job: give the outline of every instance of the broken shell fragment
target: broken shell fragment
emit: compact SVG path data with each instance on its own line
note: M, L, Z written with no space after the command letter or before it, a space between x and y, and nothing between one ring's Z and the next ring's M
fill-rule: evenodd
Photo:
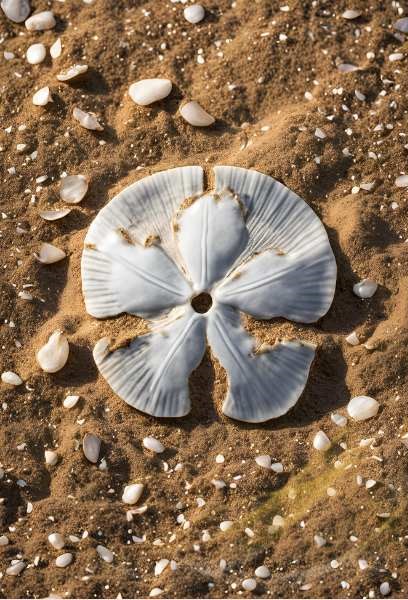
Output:
M20 574L24 569L26 565L25 561L17 560L11 566L6 569L6 574L16 576Z
M331 415L331 419L333 423L340 427L344 427L347 423L347 418L344 416L337 413L332 413Z
M65 545L64 539L62 535L58 533L52 533L48 535L48 540L49 542L54 548L59 550L63 548Z
M83 451L86 458L91 462L95 464L98 460L101 446L101 441L99 437L91 433L86 433L83 439Z
M59 58L62 52L62 45L61 40L59 37L52 45L50 48L50 54L53 59Z
M404 33L408 33L408 17L404 17L399 19L394 23L394 28Z
M46 50L45 45L41 43L31 44L27 50L26 54L26 58L29 63L35 65L41 63L45 59L46 55Z
M57 464L58 460L58 454L54 451L49 450L45 450L44 455L46 464L50 466L54 466Z
M42 219L49 221L53 221L58 220L64 217L70 213L71 209L66 208L68 209L51 210L47 211L41 211L39 214Z
M316 434L313 440L313 446L316 450L323 451L327 451L331 446L331 444L330 440L326 434L321 430L316 433Z
M347 9L342 14L342 16L344 19L351 20L358 18L363 13L359 10Z
M265 579L270 577L270 569L265 565L261 565L255 569L255 575L260 578Z
M1 381L6 384L14 386L18 386L22 384L24 382L23 381L20 376L15 373L10 371L6 371L1 374Z
M263 468L268 469L272 468L271 467L271 457L268 455L260 455L255 458L256 463Z
M108 563L112 563L114 558L113 554L109 549L102 545L97 545L96 550L98 554L104 561Z
M156 453L161 453L163 452L165 448L161 442L155 438L153 437L145 437L143 440L143 446L147 449L152 451Z
M43 243L40 248L39 253L35 255L38 261L44 264L52 264L61 260L66 257L66 253L59 248L51 244L47 243Z
M364 279L358 283L353 286L353 290L354 294L364 299L371 298L375 293L378 287L377 283L370 279Z
M347 343L353 346L356 346L360 344L360 341L356 332L354 331L348 335L345 339Z
M32 101L34 105L39 106L44 106L49 103L53 101L52 98L49 87L47 86L45 87L40 89L36 92L34 94L32 98Z
M379 403L373 398L366 396L358 396L351 399L347 406L347 411L350 417L357 421L361 421L366 420L373 417L378 413L379 407Z
M199 23L203 19L205 15L205 11L202 5L198 4L194 4L189 6L184 9L184 17L189 23L194 24Z
M56 558L55 563L57 567L64 568L68 566L72 563L73 559L73 555L70 553L64 553Z
M132 484L125 486L124 491L122 497L122 501L127 504L136 504L140 498L142 494L144 488L143 484Z
M183 105L180 109L180 114L185 121L193 126L202 127L208 126L212 125L216 120L208 113L195 101L190 101Z
M3 11L7 18L16 23L20 23L26 20L30 13L31 9L29 0L1 0L1 7Z
M155 576L158 576L166 569L170 562L168 559L160 559L160 560L156 562L154 572Z
M60 185L60 198L65 202L71 204L75 204L79 203L83 199L87 192L88 188L88 182L87 178L83 175L69 175L62 178Z
M82 127L89 130L93 130L102 131L104 128L99 122L95 114L83 111L76 106L73 110L73 116L79 123Z
M79 399L79 396L77 395L69 395L64 399L63 404L64 408L70 409L74 407L77 403Z
M408 187L408 175L399 175L395 180L395 185L398 187Z
M128 93L131 99L137 104L141 106L146 106L165 98L170 94L172 87L171 80L157 78L155 79L145 79L137 82L130 85Z
M57 329L50 337L47 343L38 351L36 357L38 363L44 372L50 373L54 373L62 369L68 360L69 350L69 344L63 332L58 330Z
M88 65L84 64L76 64L64 70L57 74L57 79L63 82L68 81L77 77L85 73L88 69Z
M26 29L29 31L39 31L51 29L56 26L56 21L54 15L52 11L43 11L30 16L25 22Z

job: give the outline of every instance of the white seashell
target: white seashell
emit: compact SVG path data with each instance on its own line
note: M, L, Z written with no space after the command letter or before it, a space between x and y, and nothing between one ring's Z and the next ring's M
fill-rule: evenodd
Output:
M365 484L366 489L370 489L374 487L377 483L377 481L372 479L368 479Z
M388 582L384 582L380 584L380 593L384 596L386 596L390 594L391 590L390 584ZM408 28L408 25L407 26Z
M333 423L340 427L344 427L347 423L347 418L344 416L336 413L332 413L331 415L331 419Z
M345 339L347 343L353 346L356 346L360 344L360 341L355 331L352 332L352 333L347 336L346 337Z
M260 466L266 469L270 469L271 467L271 457L268 455L260 455L255 458L255 462Z
M368 279L364 279L358 283L353 286L353 293L363 299L370 298L374 295L377 289L378 284L372 280Z
M398 176L395 180L395 185L398 187L408 187L408 175L400 175L402 176ZM408 18L407 19L408 21Z
M226 483L222 480L220 480L213 479L211 482L217 490L224 489L222 488L226 487ZM407 441L407 445L408 447L408 443Z
M61 39L59 38L51 45L50 50L50 54L53 59L59 58L61 56L62 50L62 46Z
M242 581L242 588L246 591L254 591L256 588L257 584L255 579L251 578L247 578Z
M64 399L63 404L64 408L71 409L69 408L73 408L76 405L78 401L80 396L76 395L69 395Z
M327 544L326 539L319 535L315 535L314 537L314 541L317 547L320 548Z
M104 128L100 124L95 114L83 111L76 106L73 110L73 116L79 123L82 127L89 130L93 130L102 131Z
M4 546L9 544L9 540L7 536L5 535L0 535L0 546Z
M141 106L146 106L165 98L170 94L172 87L171 80L157 78L155 79L145 79L137 82L130 85L128 92L132 100L137 104Z
M164 590L160 589L162 588L154 587L149 593L149 597L155 598L162 594Z
M114 556L112 552L107 548L102 545L97 545L96 550L99 555L104 561L108 563L112 563L114 558Z
M20 560L16 560L11 566L6 569L6 574L9 575L18 576L24 569L26 565L25 561Z
M398 61L403 59L405 54L397 52L399 53L391 53L388 58L389 61L392 62Z
M156 562L154 572L155 576L159 576L166 568L169 564L170 561L167 559L160 559L160 560Z
M47 86L45 87L40 89L36 92L34 94L32 98L32 101L34 105L39 106L44 106L49 103L53 101L52 98L49 87Z
M64 568L68 566L72 563L73 559L73 555L70 553L64 553L56 558L55 563L57 567Z
M272 524L275 528L280 528L284 527L285 523L284 518L280 515L276 515L273 517Z
M337 69L341 72L347 73L352 72L359 70L359 67L353 64L345 63L341 63L337 65Z
M60 198L65 202L71 204L75 204L79 203L83 199L87 192L88 188L88 182L87 178L83 175L69 175L62 178L60 185Z
M271 466L271 470L277 473L282 473L284 469L282 463L273 463Z
M189 6L184 9L184 17L189 23L194 24L199 23L203 19L205 15L205 11L202 5L198 4L194 4Z
M77 77L85 73L88 69L88 65L84 64L76 64L64 70L57 74L57 79L63 82L68 81Z
M364 559L358 559L358 563L360 570L364 570L368 568L368 562Z
M166 449L160 441L153 437L145 437L143 440L143 446L147 449L152 451L156 453L161 453Z
M29 0L1 0L1 7L3 11L7 18L16 23L20 23L26 20L29 15L31 11L30 2Z
M65 544L64 539L62 535L58 533L51 533L53 534L49 534L48 539L49 543L56 549L59 550L63 548L64 548Z
M68 360L69 350L69 345L67 339L62 331L56 330L50 337L48 341L38 352L36 356L38 364L45 372L54 373L62 369Z
M45 45L41 43L31 44L27 50L26 54L26 58L29 63L34 65L43 62L46 56L46 50Z
M325 132L320 128L316 128L315 130L315 134L313 135L319 139L325 139L327 136Z
M255 575L260 578L265 579L270 577L270 572L269 568L265 565L261 565L255 569Z
M82 448L83 446L83 451L85 456L89 461L93 463L97 463L99 456L101 444L100 438L95 435L91 433L86 433L83 439Z
M208 113L195 101L190 101L183 105L179 110L180 114L185 121L193 126L202 127L208 126L212 125L216 120Z
M326 451L331 447L331 443L328 437L324 432L320 430L316 434L313 440L313 447L317 450L322 451Z
M61 260L67 256L64 251L51 244L47 243L43 243L40 248L38 255L34 254L38 261L44 264L52 264Z
M68 209L51 210L47 211L41 211L39 214L42 219L49 221L53 221L58 220L68 215L71 211L71 209L66 208Z
M215 458L215 462L218 464L223 464L225 462L225 458L224 455L220 454L217 454Z
M350 417L357 421L362 421L374 417L378 413L379 407L379 403L373 398L366 396L358 396L351 399L347 406L347 410Z
M24 382L23 381L20 376L15 373L10 371L6 371L1 374L1 381L6 384L14 386L18 386L22 384Z
M127 504L136 504L140 498L142 494L144 488L144 484L130 484L125 487L122 497L122 501Z
M25 22L26 29L29 31L41 31L51 29L56 26L56 21L52 11L43 11L30 16Z
M219 528L220 526L221 531L225 532L229 530L233 525L233 521L228 521L228 520L220 523Z
M6 61L7 60L13 60L15 58L15 54L13 52L5 51L4 50L3 55Z
M361 16L362 12L358 10L348 9L342 13L342 17L349 20L355 19Z
M55 466L57 463L59 458L57 453L54 451L49 450L45 450L44 455L46 464L50 466Z
M408 33L408 17L403 17L405 18L398 19L394 24L394 28L404 33Z

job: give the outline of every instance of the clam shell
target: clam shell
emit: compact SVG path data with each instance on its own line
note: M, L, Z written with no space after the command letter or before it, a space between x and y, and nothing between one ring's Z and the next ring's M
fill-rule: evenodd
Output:
M328 437L324 432L320 430L316 434L313 440L313 447L317 450L322 451L326 451L331 447L331 443L329 438Z
M77 77L85 73L88 69L88 65L84 64L75 64L57 74L57 79L63 82L68 81Z
M40 248L39 253L35 255L38 261L44 264L52 264L61 260L67 256L64 251L51 244L47 243L43 243Z
M185 121L190 124L197 127L204 127L212 125L216 120L208 113L195 101L190 101L183 105L179 110L180 114Z
M373 398L366 396L358 396L351 399L347 406L347 411L349 415L353 420L357 421L361 421L369 419L377 415L379 408L379 403Z
M99 437L91 433L86 433L83 439L83 443L82 443L84 455L89 461L93 463L97 463L99 457L101 445L101 441Z
M48 535L48 540L51 545L56 549L60 550L60 549L64 548L65 544L65 543L64 539L62 535L58 533L52 533Z
M65 202L71 204L75 204L79 203L83 199L86 194L88 190L88 182L87 178L83 175L69 175L62 178L60 185L60 198Z
M146 79L133 83L129 88L129 95L135 103L141 106L146 106L166 98L170 93L172 88L172 84L170 80L156 78L158 79Z
M140 498L142 494L144 488L143 484L132 484L125 486L124 491L122 497L122 501L127 504L136 504Z
M58 220L68 215L71 211L71 209L65 209L53 210L41 211L39 214L42 219L49 221L53 221Z
M51 45L50 50L50 54L53 59L59 58L62 52L62 48L61 39L59 38Z
M73 108L73 116L75 120L77 120L82 127L89 130L93 130L102 131L104 128L99 122L95 114L87 112L82 110L77 107Z

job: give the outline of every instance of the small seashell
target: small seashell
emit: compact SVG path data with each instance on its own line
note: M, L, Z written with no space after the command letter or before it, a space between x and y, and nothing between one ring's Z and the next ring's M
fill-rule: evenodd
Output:
M68 566L72 563L73 557L74 556L70 553L64 553L56 558L55 563L57 567L64 568Z
M7 536L5 535L0 535L0 546L4 546L9 544L9 540Z
M50 466L54 466L57 464L58 460L58 454L54 451L49 450L45 450L44 455L46 464Z
M44 264L52 264L61 260L65 258L66 256L65 252L59 248L51 244L47 243L43 243L40 248L38 255L34 254L38 261Z
M83 111L76 106L73 110L73 116L79 123L82 127L89 130L93 130L102 131L104 128L100 124L95 114Z
M205 15L205 11L202 5L198 4L194 4L189 6L184 9L184 17L188 22L192 24L196 24L203 20Z
M130 85L128 92L131 99L137 104L141 106L146 106L165 98L170 94L172 87L171 80L157 78L155 79L145 79L137 82Z
M358 396L351 399L347 406L347 410L350 417L357 421L362 421L374 417L378 413L379 407L379 403L373 398L366 396Z
M154 587L149 593L149 597L155 598L162 594L164 590L160 589L162 588Z
M99 555L104 561L108 563L112 563L114 558L113 554L109 549L102 545L97 545L96 550Z
M268 455L260 455L255 458L255 462L260 466L266 469L270 469L271 467L271 457Z
M48 221L53 221L58 220L68 215L71 211L71 209L58 209L60 210L56 210L42 211L39 213L40 217Z
M79 203L83 199L87 192L88 188L88 182L87 178L83 175L69 175L61 179L60 188L59 194L61 199L65 202L71 204L75 204Z
M392 62L398 61L403 59L404 58L404 54L399 52L395 53L391 53L388 58L389 61Z
M59 550L63 548L64 548L65 544L64 539L62 535L58 533L52 533L48 535L48 540L51 545L56 549Z
M341 63L337 65L337 69L341 72L347 73L352 72L359 70L359 67L355 65L347 63Z
M64 70L57 74L57 79L63 82L68 81L77 77L85 73L88 69L88 65L84 64L76 64Z
M30 13L31 9L29 0L1 0L1 7L3 11L7 18L16 23L20 23L26 20Z
M368 479L365 484L366 489L370 489L374 487L377 483L377 481L372 479Z
M155 576L159 576L166 568L169 564L170 561L167 559L160 559L160 560L156 562L154 572Z
M43 11L30 16L25 22L26 29L29 31L41 31L51 29L56 26L56 21L52 11Z
M325 132L320 128L316 128L315 130L315 134L313 135L319 139L325 139L327 136Z
M270 572L269 568L265 565L261 565L255 569L255 575L260 578L265 579L270 577Z
M6 384L14 386L18 386L22 384L24 382L23 381L20 376L15 373L10 371L6 371L1 374L1 381Z
M53 101L52 98L49 87L47 86L40 89L36 92L34 94L32 98L32 103L36 106L44 106L49 103Z
M219 528L220 526L221 531L225 532L229 530L233 525L233 521L228 521L228 520L220 523Z
M212 125L216 120L210 115L195 101L190 101L183 105L179 110L180 114L185 121L194 126L203 127Z
M166 449L160 441L153 437L145 437L143 440L143 446L147 449L152 451L156 453L161 453Z
M378 287L377 283L372 280L368 279L364 279L358 283L353 286L353 293L363 299L370 298L374 295Z
M342 13L342 18L350 20L355 19L361 16L362 12L358 10L348 9Z
M320 430L316 434L313 440L313 447L317 450L322 451L326 451L331 447L331 443L328 437L324 432Z
M389 583L388 582L384 582L380 584L380 593L384 596L389 595L391 591L391 588Z
M283 471L283 467L282 463L273 463L271 466L271 470L275 472L276 473L282 473Z
M77 395L69 395L64 399L63 404L64 408L65 408L69 409L74 407L77 403L79 399L79 396Z
M140 498L142 494L144 488L144 484L131 484L126 486L123 493L122 497L122 501L127 504L136 504Z
M283 517L280 515L276 515L273 517L272 524L275 528L280 528L284 527L285 522Z
M344 416L336 413L332 413L331 415L331 419L333 423L340 427L344 427L347 423L347 418Z
M394 28L404 33L408 33L408 17L403 17L405 18L398 19L394 24Z
M395 180L395 185L398 187L408 187L408 175L400 175L402 176L398 176Z
M26 53L26 58L29 63L34 65L43 62L46 56L46 49L43 43L37 43L29 46Z
M360 341L355 331L352 332L352 333L347 336L346 337L345 339L347 343L353 346L355 346L359 345Z
M222 454L218 454L215 459L215 461L217 464L221 464L224 463L225 459L223 455Z
M26 565L24 561L19 560L14 562L11 566L6 569L6 574L9 575L18 576L24 569Z
M320 548L326 545L326 539L319 535L315 535L314 537L314 541L317 547Z
M222 480L220 480L213 479L211 482L217 490L224 489L222 488L226 487L226 483ZM407 441L407 445L408 447L408 443Z
M95 435L91 433L86 433L83 439L82 448L83 446L83 451L85 456L89 461L93 463L97 463L99 456L101 444L100 438Z
M59 58L62 52L62 47L61 40L59 37L52 45L50 48L50 54L53 59Z
M62 369L67 361L69 353L69 345L67 339L62 331L58 330L52 333L47 343L38 351L36 356L38 364L45 372L54 373Z
M358 559L358 563L360 570L364 570L368 568L368 562L364 559Z
M242 581L242 588L246 591L254 591L257 585L256 580L252 578L247 578Z

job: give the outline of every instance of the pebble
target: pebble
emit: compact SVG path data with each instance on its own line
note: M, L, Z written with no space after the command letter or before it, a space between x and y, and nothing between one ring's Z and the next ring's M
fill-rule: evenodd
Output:
M342 17L348 20L350 20L358 18L362 14L360 10L347 9L342 13Z
M24 569L26 565L24 561L18 560L17 559L11 566L6 569L6 574L9 575L18 576Z
M89 130L93 130L102 131L104 128L99 122L95 114L83 111L76 106L73 110L73 116L75 120L77 120L82 127Z
M170 93L172 89L172 84L170 80L157 78L155 79L145 79L131 84L128 91L130 98L137 104L141 106L146 106L166 98Z
M97 545L96 550L99 555L104 561L108 563L112 563L114 558L113 554L109 549L102 545Z
M316 434L313 440L313 447L317 450L322 451L326 451L331 447L331 443L328 437L324 432L320 430Z
M156 562L154 572L155 576L159 576L165 570L169 564L170 561L168 559L164 559L164 558Z
M88 182L87 178L83 175L69 175L61 179L59 194L62 200L67 203L71 204L75 204L79 203L83 199L86 194L88 190Z
M50 54L53 59L59 58L62 52L62 45L61 40L59 37L52 45L50 48Z
M54 373L62 369L68 360L69 350L69 344L63 332L58 330L51 334L48 341L37 353L36 358L38 363L43 370L48 373Z
M64 399L63 404L64 408L65 408L69 409L74 407L77 403L79 399L79 396L77 395L69 395Z
M41 211L39 212L39 216L45 220L49 221L53 221L58 220L68 215L71 211L71 209L61 209L59 210Z
M221 531L225 532L229 530L232 526L233 525L233 521L228 521L228 520L220 523L219 528L220 526Z
M50 466L54 466L57 464L58 460L58 454L54 451L49 450L45 450L44 455L46 464Z
M136 504L140 498L142 494L144 488L143 484L130 484L124 488L124 491L122 497L122 501L127 504Z
M347 418L344 416L337 413L332 413L331 415L331 419L333 423L340 427L344 427L347 423Z
M190 101L183 105L180 109L180 114L185 121L194 126L203 127L212 125L216 120L209 114L195 101Z
M64 568L68 566L72 563L73 557L74 556L70 553L64 553L56 558L55 563L57 567Z
M65 258L66 256L65 252L59 248L51 244L47 243L43 243L40 248L39 253L35 255L38 261L44 264L52 264L61 260Z
M264 565L261 565L255 569L255 575L260 578L265 579L270 577L270 571L268 567Z
M88 65L84 64L76 64L64 70L57 74L57 79L63 82L68 81L81 75L88 71Z
M147 449L153 452L158 453L162 453L165 449L164 445L158 440L156 438L152 437L145 437L143 440L143 446Z
M260 455L255 458L255 461L258 465L262 467L262 468L269 469L271 468L271 457L268 455Z
M361 298L371 298L375 293L378 287L377 283L370 279L364 279L358 283L353 286L353 290L354 294Z
M65 544L64 539L62 535L58 533L52 533L48 535L48 540L49 542L55 549L60 550L64 548Z
M244 579L241 584L243 589L246 591L254 591L257 585L256 580L252 578L247 578L249 579Z
M196 24L203 20L205 16L205 11L202 5L198 4L194 4L189 6L184 9L184 17L188 22L192 24Z
M93 463L97 463L99 456L101 444L101 441L99 437L91 433L86 433L83 439L82 445L84 454L87 459L88 460Z
M347 343L353 346L355 346L359 345L360 341L355 331L354 331L348 335L345 339Z
M37 43L29 46L26 52L26 58L29 63L35 65L41 63L45 59L46 55L46 49L43 43Z
M378 413L379 407L379 403L373 398L366 396L357 396L350 400L347 406L347 411L350 417L356 421L362 421L374 417Z
M3 11L7 18L14 22L19 23L25 21L31 12L31 8L29 0L1 0L1 7Z
M53 101L51 95L50 90L48 86L47 86L40 89L36 92L34 94L32 98L32 101L34 105L39 106L44 106L49 103Z
M1 381L6 384L14 386L18 386L22 384L24 382L23 381L20 376L15 373L10 371L6 371L1 374Z
M54 15L52 11L43 11L30 16L25 22L26 29L29 31L41 31L51 29L56 26L56 21Z

